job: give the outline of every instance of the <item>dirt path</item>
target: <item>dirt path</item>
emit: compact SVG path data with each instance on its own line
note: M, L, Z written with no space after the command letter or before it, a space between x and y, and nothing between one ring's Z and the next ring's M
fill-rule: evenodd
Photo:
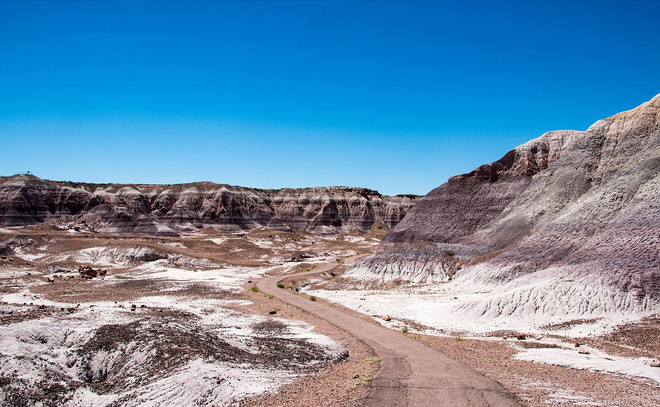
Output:
M275 276L258 280L256 284L262 292L276 296L281 300L319 317L342 329L373 348L381 361L381 369L372 382L370 395L366 403L366 407L426 407L452 407L521 406L512 396L506 393L501 385L441 352L416 341L399 332L378 325L367 323L359 318L343 312L338 309L312 301L306 296L298 295L288 290L278 288L277 283L286 279L317 274L330 271L339 265L336 263L328 263L311 271L292 275ZM351 258L345 264L350 264L358 258Z

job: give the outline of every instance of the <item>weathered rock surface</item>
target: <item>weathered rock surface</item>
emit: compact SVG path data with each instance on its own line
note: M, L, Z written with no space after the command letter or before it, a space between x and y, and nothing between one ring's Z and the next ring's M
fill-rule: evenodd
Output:
M586 313L610 309L651 310L660 295L660 95L634 109L599 121L585 131L552 131L512 150L496 162L482 166L468 174L456 176L424 197L384 239L377 254L358 263L346 274L360 277L419 282L456 280L475 285L501 285L502 296L490 299L490 304L465 304L476 314L518 312L515 308L531 306L530 314L543 311L553 301L561 301L567 312ZM533 284L548 283L546 288L539 290ZM529 284L528 290L519 291L523 284Z
M0 255L4 256L13 255L14 253L12 249L9 245L4 243L0 243Z
M396 225L419 198L413 195L383 196L376 191L360 188L337 187L271 190L259 190L205 182L173 185L131 185L93 184L47 181L27 174L0 178L0 226L19 226L50 222L82 222L94 231L109 233L133 233L163 235L171 235L181 231L192 231L207 226L223 231L238 232L263 227L284 231L305 230L314 233L334 233L356 229L365 230L380 226L390 228Z

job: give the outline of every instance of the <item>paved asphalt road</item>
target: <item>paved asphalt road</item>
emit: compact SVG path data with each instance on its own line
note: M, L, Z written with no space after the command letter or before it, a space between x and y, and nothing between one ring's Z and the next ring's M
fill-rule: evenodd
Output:
M277 296L281 300L319 317L342 329L372 347L381 361L381 368L372 382L370 394L365 407L469 407L503 406L510 407L520 407L519 403L503 389L501 385L439 351L426 346L397 331L373 324L329 306L309 300L308 296L302 296L276 286L278 282L292 277L307 276L330 271L339 265L334 262L316 268L312 271L290 275L269 277L257 281L257 285L261 292ZM349 264L358 258L350 258L345 262Z

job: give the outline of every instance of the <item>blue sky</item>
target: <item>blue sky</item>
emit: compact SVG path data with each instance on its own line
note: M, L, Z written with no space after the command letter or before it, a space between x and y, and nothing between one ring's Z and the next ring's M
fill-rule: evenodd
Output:
M17 2L1 1L0 6L0 133L2 152L0 175L31 171L42 178L100 182L176 183L202 180L264 188L336 185L365 186L386 194L425 193L453 176L499 158L508 150L553 129L585 129L594 121L636 106L660 92L660 1L596 2L501 2L491 1L469 2L224 2Z

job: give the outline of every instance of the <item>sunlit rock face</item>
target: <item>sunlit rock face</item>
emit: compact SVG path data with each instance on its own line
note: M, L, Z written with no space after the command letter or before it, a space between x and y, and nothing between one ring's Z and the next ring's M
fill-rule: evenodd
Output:
M0 226L18 226L36 224L48 221L63 222L83 222L94 231L109 233L133 233L167 235L209 227L228 232L239 232L262 227L283 231L302 230L320 234L330 234L346 231L394 227L420 197L412 195L384 196L375 191L361 188L338 187L270 190L260 190L205 182L190 184L166 185L131 185L93 184L47 181L28 174L0 178Z
M539 313L544 311L545 304L559 301L578 315L607 312L613 310L651 311L660 297L660 95L634 109L599 121L585 131L553 131L511 150L500 160L480 167L468 174L456 176L424 197L384 239L377 254L356 264L347 274L360 278L422 282L461 282L499 291L499 298L490 298L488 304L470 304L465 306L487 315L536 304ZM533 290L536 283L545 285L543 292L534 294ZM519 292L524 283L530 287L526 292Z

